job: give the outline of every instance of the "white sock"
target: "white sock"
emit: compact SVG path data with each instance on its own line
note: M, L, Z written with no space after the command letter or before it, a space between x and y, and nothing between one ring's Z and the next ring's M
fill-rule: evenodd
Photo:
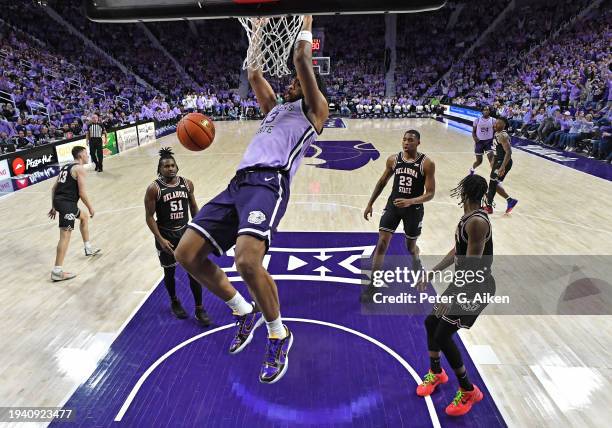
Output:
M270 322L266 321L266 324L268 332L268 337L271 338L283 339L288 335L282 321L280 314L279 314L278 318Z
M54 266L53 271L53 272L57 273L61 273L63 270L62 266Z
M225 303L232 309L233 313L241 316L252 312L253 308L252 304L248 303L238 291L235 296Z
M88 248L92 248L91 247L90 241L85 241L84 244L85 248L90 249Z

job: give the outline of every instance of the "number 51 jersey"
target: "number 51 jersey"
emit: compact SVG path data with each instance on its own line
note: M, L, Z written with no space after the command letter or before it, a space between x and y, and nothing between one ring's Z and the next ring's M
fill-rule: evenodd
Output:
M415 160L408 161L404 159L402 151L397 156L395 163L393 172L394 178L392 191L387 203L387 209L394 207L393 202L396 198L409 199L415 198L424 194L425 187L424 162L427 156L422 153L418 153ZM422 207L422 204L410 207Z
M182 177L178 177L178 182L174 185L170 185L159 178L154 182L158 188L158 195L156 203L156 221L159 227L168 230L178 230L184 228L189 220L188 212L189 208L189 190L186 180Z
M287 172L290 180L294 175L308 148L316 139L317 133L314 127L306 116L303 99L295 101L277 105L268 113L261 123L259 128L246 150L238 170L253 168L272 168Z

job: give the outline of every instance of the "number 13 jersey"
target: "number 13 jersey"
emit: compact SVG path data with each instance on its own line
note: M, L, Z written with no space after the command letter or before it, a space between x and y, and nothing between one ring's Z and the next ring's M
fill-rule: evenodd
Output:
M261 123L259 128L246 150L238 169L261 168L272 168L287 172L290 180L294 175L308 148L317 138L317 133L314 127L306 115L303 100L302 99L277 105L269 112Z
M178 177L178 182L174 185L170 185L160 178L154 182L158 188L158 194L156 204L156 221L159 227L168 230L179 230L185 227L189 220L189 189L186 180L182 177Z
M416 159L408 161L404 159L403 152L399 152L396 158L393 174L394 178L392 191L387 203L387 209L393 207L393 201L398 198L412 199L424 194L425 186L424 163L426 155L422 153L417 153ZM422 204L411 206L412 207L422 207Z

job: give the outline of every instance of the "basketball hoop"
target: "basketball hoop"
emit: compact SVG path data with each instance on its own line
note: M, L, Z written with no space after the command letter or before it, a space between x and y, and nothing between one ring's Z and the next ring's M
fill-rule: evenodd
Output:
M287 65L292 46L303 24L303 16L282 16L280 17L256 18L248 18L244 17L238 18L245 30L249 41L249 45L246 58L243 64L243 69L259 69L264 73L268 73L272 76L281 77L292 73Z

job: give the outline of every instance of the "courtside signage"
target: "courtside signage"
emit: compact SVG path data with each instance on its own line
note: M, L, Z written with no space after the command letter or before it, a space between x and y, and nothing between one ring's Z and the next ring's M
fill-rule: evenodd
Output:
M58 162L61 164L73 161L72 150L75 146L81 146L86 148L89 158L89 148L85 138L73 141L63 144L56 146L56 150Z
M454 106L448 105L443 105L445 108L445 114L452 117L457 118L468 120L472 122L473 120L482 116L481 112L477 110L465 107Z
M147 122L137 126L139 145L144 145L152 143L156 141L155 128L154 122Z
M116 131L117 143L119 148L119 152L123 152L133 148L138 147L138 136L137 127L135 126Z
M5 180L11 177L11 173L9 169L9 165L6 159L0 161L0 181Z
M57 158L55 152L54 147L50 146L43 146L43 147L27 150L29 151L19 152L13 156L9 160L13 176L18 176L24 174L29 174L37 170L42 169L50 165L57 163Z

